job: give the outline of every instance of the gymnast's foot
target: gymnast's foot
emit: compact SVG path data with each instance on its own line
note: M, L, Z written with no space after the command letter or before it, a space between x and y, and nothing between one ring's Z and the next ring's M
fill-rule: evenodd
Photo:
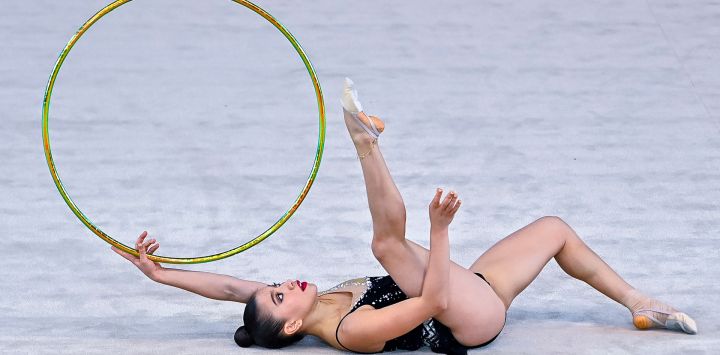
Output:
M384 122L377 117L367 115L363 112L362 107L358 99L357 91L355 90L353 82L346 77L341 102L343 109L345 123L352 140L354 142L360 158L364 158L364 155L369 154L372 147L376 143L380 133L384 131Z
M633 288L624 298L622 303L629 309L633 317L633 323L636 328L644 330L654 328L662 328L674 330L679 330L691 334L697 334L697 327L695 321L689 316L660 301L649 297Z

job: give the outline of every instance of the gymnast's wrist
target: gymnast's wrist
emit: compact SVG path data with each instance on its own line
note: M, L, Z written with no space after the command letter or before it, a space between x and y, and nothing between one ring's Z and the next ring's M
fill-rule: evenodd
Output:
M146 276L152 280L159 283L166 283L165 279L166 273L167 275L165 268L158 268L148 275Z
M449 225L447 225L435 224L431 223L431 229L430 227L431 235L441 234L445 233L446 234L448 233L448 229Z

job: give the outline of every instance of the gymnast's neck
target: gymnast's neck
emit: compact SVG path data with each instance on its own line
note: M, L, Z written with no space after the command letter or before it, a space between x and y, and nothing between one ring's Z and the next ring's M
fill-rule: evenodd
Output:
M303 321L300 331L307 334L319 337L327 342L335 339L335 331L341 317L349 310L352 300L352 293L338 292L318 296L312 310L309 314Z

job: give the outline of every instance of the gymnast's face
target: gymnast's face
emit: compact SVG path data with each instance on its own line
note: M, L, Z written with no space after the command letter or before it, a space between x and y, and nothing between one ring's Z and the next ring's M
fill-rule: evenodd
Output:
M274 319L282 319L286 321L285 329L286 333L291 334L298 330L302 324L302 320L311 312L317 301L317 285L310 283L306 283L306 288L302 288L303 283L299 284L297 280L288 280L280 284L274 284L263 288L259 290L256 296L256 300L263 311L271 314Z

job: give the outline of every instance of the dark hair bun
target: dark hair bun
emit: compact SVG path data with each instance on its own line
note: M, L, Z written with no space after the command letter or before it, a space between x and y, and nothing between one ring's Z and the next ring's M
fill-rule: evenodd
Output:
M243 325L236 330L234 337L235 342L241 347L249 347L254 344L254 342L251 336L246 329L247 328Z

